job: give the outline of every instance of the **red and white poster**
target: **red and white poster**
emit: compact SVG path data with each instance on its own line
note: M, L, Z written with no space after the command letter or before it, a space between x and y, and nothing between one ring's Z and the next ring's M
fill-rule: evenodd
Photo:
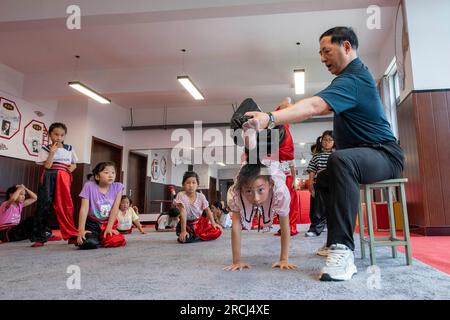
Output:
M21 123L21 114L15 102L2 97L0 97L0 138L4 139L9 140L15 135L19 132Z
M26 150L29 155L37 157L41 146L49 143L48 131L44 123L36 120L32 120L25 126L23 136L23 144Z
M160 174L159 167L159 161L156 159L155 158L152 162L151 169L151 173L152 177L154 180L158 180Z

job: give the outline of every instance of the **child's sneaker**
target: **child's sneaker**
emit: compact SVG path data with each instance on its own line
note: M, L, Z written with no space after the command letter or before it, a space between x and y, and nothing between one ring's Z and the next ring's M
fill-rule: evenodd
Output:
M36 242L32 245L31 246L31 247L36 248L36 247L40 247L44 246L44 243L42 242Z
M305 236L308 237L316 237L318 236L317 233L309 231L305 233Z
M357 269L354 263L354 256L353 251L346 246L341 244L333 244L329 249L325 267L323 267L320 279L322 281L343 281L350 280L353 275L357 273Z
M316 251L316 254L320 256L326 256L324 257L328 256L329 250L330 248L325 245L324 245Z

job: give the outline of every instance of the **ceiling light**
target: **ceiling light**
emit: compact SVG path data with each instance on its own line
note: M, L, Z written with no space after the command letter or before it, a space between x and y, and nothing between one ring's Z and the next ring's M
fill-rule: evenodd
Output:
M193 96L195 100L204 100L204 96L203 95L200 91L194 84L187 74L182 76L177 76L177 79L189 93ZM184 61L186 50L187 49L181 49L182 55L182 74L186 74L184 68Z
M304 157L303 153L301 153L301 158L300 163L302 164L306 164L306 159Z
M296 69L295 68L294 73L295 93L298 94L304 94L305 92L305 69Z
M305 69L296 68L295 70L294 68L294 80L295 90L295 94L304 94L305 92ZM296 45L298 46L299 54L299 65L300 63L300 47L301 43L297 41Z
M183 75L185 76L177 76L177 79L189 93L193 96L195 100L204 100L204 96L203 95L193 83L187 75Z
M69 86L78 91L86 95L100 103L105 104L110 104L111 100L103 96L87 86L82 83L78 81L72 81L68 83Z
M110 104L111 100L103 96L97 92L79 81L71 81L67 84L74 89L86 95L100 103L105 104ZM74 73L74 79L78 78L77 71L78 68L78 64L80 57L79 55L75 55L76 61Z

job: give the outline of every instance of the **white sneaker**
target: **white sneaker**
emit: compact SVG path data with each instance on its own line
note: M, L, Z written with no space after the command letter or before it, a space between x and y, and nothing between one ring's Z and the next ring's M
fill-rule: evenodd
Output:
M340 244L333 244L329 249L325 267L322 268L322 273L320 279L322 281L343 281L350 280L353 275L357 273L357 269L354 263L354 255L352 251L347 246Z
M309 231L305 233L305 236L308 237L317 237L317 234L314 232L309 232Z
M330 248L326 246L326 244L324 245L316 251L316 254L320 256L324 256L324 257L328 256L329 250Z

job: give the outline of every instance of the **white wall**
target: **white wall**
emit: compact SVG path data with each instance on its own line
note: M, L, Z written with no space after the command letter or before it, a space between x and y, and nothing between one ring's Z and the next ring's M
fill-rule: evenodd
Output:
M234 179L236 176L239 170L239 168L234 168L230 169L220 169L218 170L218 174L219 180L223 180Z
M5 65L0 63L0 89L2 92L18 98L22 98L23 96L24 75L21 73Z
M85 163L90 163L92 143L92 137L94 136L103 140L122 146L124 146L124 135L121 127L126 119L126 109L113 104L107 105L103 105L84 97L79 97L72 99L67 99L59 101L56 115L57 120L65 123L68 128L68 139L71 139L73 145L78 155L80 162ZM128 156L124 157L128 161Z
M152 150L149 153L147 169L147 176L151 177L151 181L153 182L165 184L171 184L171 179L172 163L170 155L170 150ZM159 167L156 179L152 177L152 164L154 160L158 161ZM165 158L166 164L166 171L164 175L161 172L161 162L163 158Z
M450 61L449 57L450 47L450 1L446 0L435 0L431 1L415 0L406 0L406 7L410 41L414 84L414 90L441 89L446 89L450 88Z
M122 127L128 125L128 111L124 108L114 104L101 104L89 98L88 107L88 112L87 116L88 122L88 139L87 143L90 151L91 147L92 137L93 136L124 147L124 135ZM89 154L88 161L90 163L90 152Z
M173 184L177 186L182 186L182 179L184 174L188 169L188 165L184 164L180 164L176 165L174 163L171 169L171 184Z
M0 155L21 159L35 161L37 157L29 154L26 149L23 143L25 132L25 128L30 121L36 120L44 123L47 129L54 120L55 116L55 110L51 107L41 104L38 105L30 101L23 100L23 95L24 75L10 67L0 63L0 97L14 102L21 115L21 118L17 133L13 135L11 134L12 138L8 139L0 137ZM39 111L45 114L41 117L36 115L35 111Z
M450 61L447 54L450 50L450 41L448 40L450 36L450 1L446 0L434 0L429 2L418 0L405 0L405 10L406 16L404 19L408 28L409 44L409 48L406 52L403 63L405 70L405 85L404 89L400 91L400 101L404 100L412 90L445 89L450 88L450 77L447 70L450 70ZM393 20L389 34L381 48L378 62L380 70L384 72L387 68L395 55L395 23ZM401 17L400 11L397 29L397 55L404 55L401 51L401 41L402 31L400 27Z
M33 161L37 160L37 155L35 156L29 154L26 149L23 142L25 133L25 127L33 120L39 121L45 124L47 130L52 122L54 122L55 116L54 110L35 105L18 97L5 92L4 92L0 86L0 97L7 99L14 102L21 115L20 125L18 128L18 132L13 136L9 139L1 138L0 136L0 155L21 159ZM41 118L35 114L35 111L39 111L44 114ZM70 139L66 139L67 143L70 143Z
M209 187L209 173L210 175L209 166L207 165L194 165L193 167L193 171L197 173L199 176L199 189L208 189Z
M73 146L78 156L80 163L90 163L91 145L89 141L87 132L89 123L88 118L88 103L87 98L81 98L59 101L55 117L57 120L66 124L68 131L66 141Z

